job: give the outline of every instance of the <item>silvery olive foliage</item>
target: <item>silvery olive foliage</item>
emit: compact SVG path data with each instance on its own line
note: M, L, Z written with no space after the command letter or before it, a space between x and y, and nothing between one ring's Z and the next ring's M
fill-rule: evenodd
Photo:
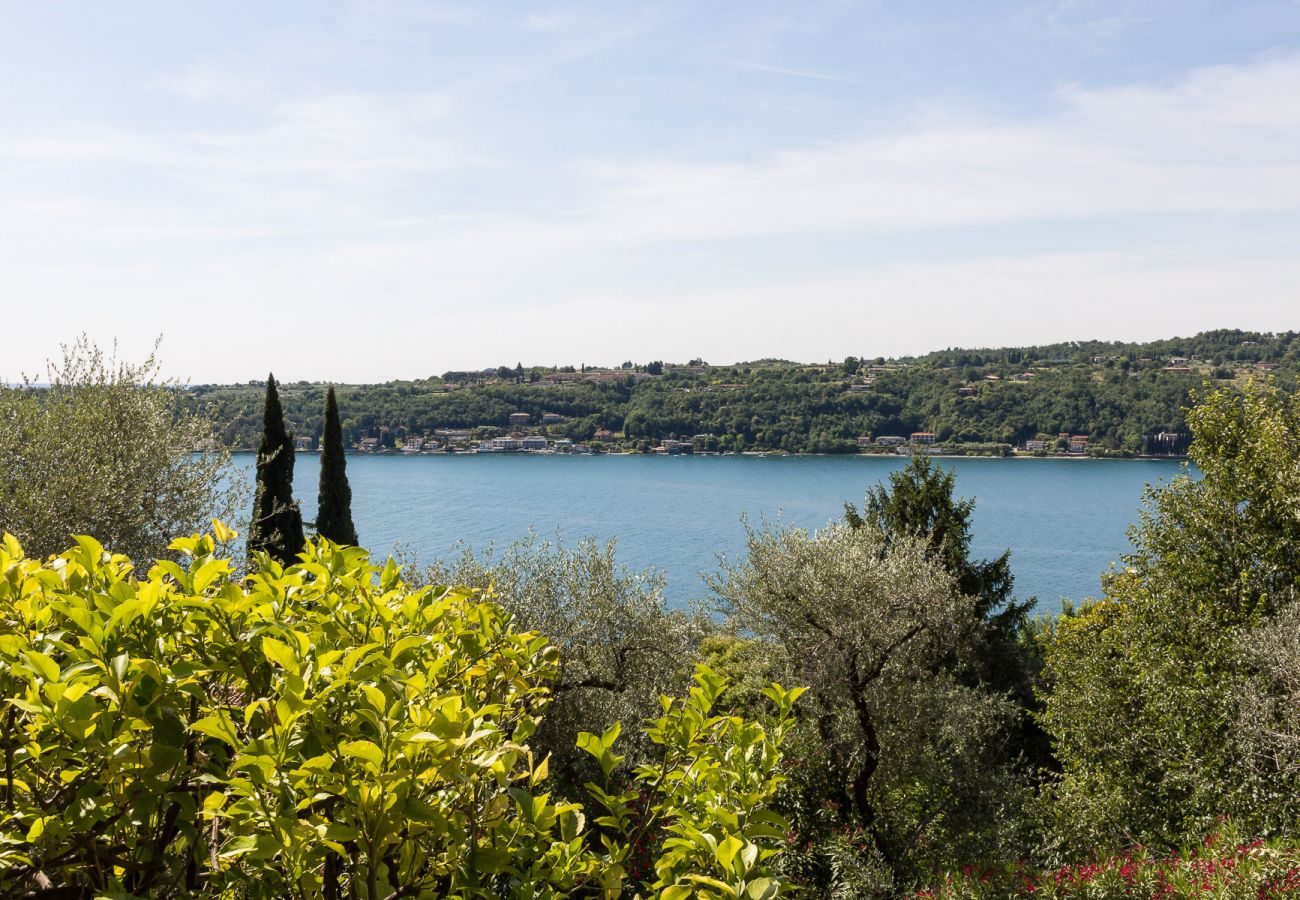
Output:
M1300 780L1300 601L1292 600L1275 618L1243 636L1243 655L1257 667L1257 676L1245 691L1241 712L1241 727L1244 756L1253 762L1257 775L1271 779Z
M215 444L210 421L183 410L178 385L162 379L156 351L138 365L120 360L83 337L63 348L62 358L49 364L46 387L29 380L19 387L0 386L0 530L14 534L30 554L42 556L65 549L73 534L96 534L107 546L143 562L164 554L173 536L198 530L214 515L231 520L240 501L227 452Z
M884 535L876 528L835 523L816 531L766 525L749 533L747 557L711 580L721 610L737 628L772 643L789 669L810 691L802 706L805 726L790 747L796 763L790 784L805 791L786 795L799 835L813 841L821 829L834 867L846 871L845 842L854 847L874 880L914 871L918 867L995 851L1003 811L1019 804L1018 789L1001 753L1017 711L1010 699L961 678L980 624L976 598L959 593L953 576L928 557L924 539ZM882 885L862 884L853 887L867 897ZM826 890L843 892L843 887L828 882Z
M575 750L574 739L580 730L602 731L616 722L639 722L658 713L658 696L678 693L689 685L699 643L712 625L703 613L669 609L664 597L665 579L654 571L634 571L616 561L616 543L586 538L567 546L559 536L552 542L531 534L498 552L492 548L477 554L469 550L449 562L438 562L422 571L408 564L407 578L427 584L459 584L490 590L492 598L524 628L546 634L562 652L554 704L533 743L553 755L552 771L561 784L590 777L586 757ZM625 735L625 750L634 760L648 748L641 735Z

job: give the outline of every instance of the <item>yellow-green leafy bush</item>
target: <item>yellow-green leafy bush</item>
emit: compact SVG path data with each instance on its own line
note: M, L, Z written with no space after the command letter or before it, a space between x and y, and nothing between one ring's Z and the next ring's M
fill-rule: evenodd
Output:
M663 701L663 715L647 732L662 752L658 763L627 773L612 749L618 729L580 739L607 775L604 787L592 786L604 813L589 824L580 805L546 792L547 766L527 745L551 701L559 654L542 635L520 631L483 593L446 587L408 588L392 562L379 569L358 549L313 542L291 568L263 559L241 580L217 544L234 536L218 523L215 533L175 541L182 563L161 561L144 576L90 538L50 561L27 559L12 536L0 548L0 741L4 752L0 823L0 896L56 887L85 896L140 897L188 896L325 898L647 896L773 897L783 890L767 864L783 841L785 825L766 808L779 782L780 747L797 693L770 688L776 714L762 722L712 714L724 682L703 667L688 698Z

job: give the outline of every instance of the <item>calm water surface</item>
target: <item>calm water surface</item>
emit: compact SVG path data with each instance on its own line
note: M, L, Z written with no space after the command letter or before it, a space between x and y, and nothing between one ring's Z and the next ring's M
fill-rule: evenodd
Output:
M866 489L907 463L902 457L741 457L543 456L502 454L450 456L348 456L354 518L363 543L376 553L387 553L399 542L426 560L452 555L460 542L477 549L509 543L533 529L543 536L618 538L618 558L632 568L658 568L667 578L670 601L678 604L707 593L699 572L716 570L719 555L736 560L744 547L743 514L815 529L840 516L845 500L861 504ZM1180 471L1177 462L1019 459L953 459L940 462L955 469L958 494L975 498L973 552L987 558L1010 548L1018 596L1037 595L1041 611L1056 611L1062 598L1078 599L1099 594L1099 575L1127 549L1126 528L1137 520L1144 485L1169 479ZM298 454L295 487L306 519L314 519L318 481L318 456ZM238 454L237 463L251 470L253 454Z

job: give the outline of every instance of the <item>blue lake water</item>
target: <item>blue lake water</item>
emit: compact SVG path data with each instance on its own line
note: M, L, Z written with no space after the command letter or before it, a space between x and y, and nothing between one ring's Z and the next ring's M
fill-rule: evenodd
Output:
M842 515L844 501L861 504L866 489L907 463L902 457L671 457L613 456L584 457L499 454L450 456L348 455L348 472L353 494L353 515L363 544L382 555L400 543L426 561L452 555L461 542L476 549L509 543L532 529L550 539L559 529L567 542L586 536L618 539L618 558L632 568L657 568L667 577L669 601L678 604L707 594L700 572L716 570L720 554L736 560L744 547L744 515L815 529ZM1172 478L1180 470L1178 462L973 458L940 461L957 472L957 493L976 499L972 541L974 553L988 558L1010 548L1018 596L1038 596L1040 611L1056 612L1063 597L1076 600L1099 594L1099 575L1128 548L1126 529L1137 520L1145 485ZM300 452L296 466L295 491L307 520L314 518L318 483L318 456ZM253 454L236 454L236 462L251 473Z

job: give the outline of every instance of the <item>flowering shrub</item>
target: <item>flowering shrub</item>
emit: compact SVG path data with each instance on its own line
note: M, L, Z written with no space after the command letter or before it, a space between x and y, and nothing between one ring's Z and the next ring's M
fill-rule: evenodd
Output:
M1267 900L1300 896L1300 849L1283 841L1239 840L1229 832L1210 835L1201 846L1162 856L1138 847L1095 862L1066 865L1051 870L1036 870L1023 864L1012 867L981 869L970 867L948 876L941 884L911 894L912 900L1007 900L1011 898L1088 898L1094 900L1113 898L1169 898L1212 897L1221 900Z

